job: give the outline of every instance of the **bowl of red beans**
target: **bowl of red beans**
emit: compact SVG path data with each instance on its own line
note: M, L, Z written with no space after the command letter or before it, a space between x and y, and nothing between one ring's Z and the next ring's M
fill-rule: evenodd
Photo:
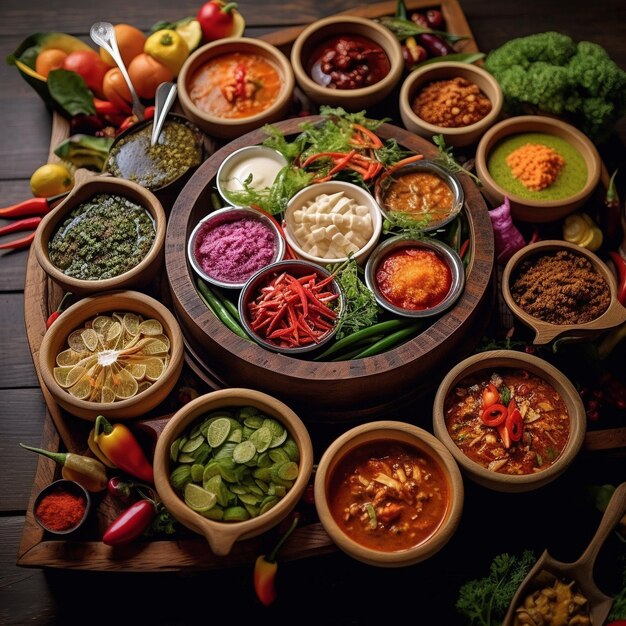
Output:
M284 260L270 265L260 270L251 277L240 292L238 307L242 325L246 333L259 345L271 351L290 355L313 351L327 344L335 336L344 307L344 295L338 283L328 270L311 262L298 260Z
M304 29L294 42L291 53L291 62L298 85L313 103L343 107L347 110L361 110L384 100L400 80L404 65L401 47L395 35L385 27L369 19L353 16L335 16L315 21Z
M365 281L367 286L373 293L379 305L390 312L403 317L416 318L432 317L441 313L451 307L457 300L463 291L465 280L463 262L455 251L445 244L433 239L414 240L402 235L399 235L386 240L377 246L368 259L365 269Z
M581 449L586 431L586 413L578 391L563 373L545 360L530 354L509 350L494 350L475 354L458 363L445 377L438 388L433 405L433 425L435 435L451 453L465 474L476 483L491 489L504 492L525 492L544 486L565 472Z
M319 461L314 484L315 505L322 525L339 548L353 558L370 565L389 568L407 566L426 560L442 549L452 537L460 521L464 499L464 489L460 471L451 454L432 434L411 424L397 421L376 421L352 428L332 442Z

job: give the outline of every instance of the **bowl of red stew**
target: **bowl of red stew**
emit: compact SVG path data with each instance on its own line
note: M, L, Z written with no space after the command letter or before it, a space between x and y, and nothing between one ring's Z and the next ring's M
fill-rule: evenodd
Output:
M351 557L368 564L383 567L407 566L427 559L443 548L453 535L460 521L464 498L464 490L460 471L451 454L432 434L411 424L395 421L379 421L358 426L344 433L328 447L319 462L314 484L315 502L320 521L336 545Z
M449 246L433 239L414 240L400 234L383 242L370 255L365 268L365 282L381 306L391 312L404 317L421 318L437 315L452 306L462 292L465 281L464 267L459 255Z
M443 380L436 393L433 410L434 433L451 453L467 476L479 484L498 491L513 492L529 491L545 485L560 476L576 457L582 445L586 429L585 409L577 390L565 375L548 362L533 355L509 350L499 350L474 354L456 365Z
M206 44L191 54L182 67L178 78L179 100L186 116L209 135L225 139L232 139L266 124L278 121L286 117L291 103L295 83L293 71L288 60L282 52L275 47L261 40L248 38L226 38Z
M343 107L347 110L358 110L370 107L386 98L401 78L404 64L400 44L393 33L381 25L369 19L352 16L335 16L316 21L304 29L294 42L291 53L291 62L298 85L313 103Z

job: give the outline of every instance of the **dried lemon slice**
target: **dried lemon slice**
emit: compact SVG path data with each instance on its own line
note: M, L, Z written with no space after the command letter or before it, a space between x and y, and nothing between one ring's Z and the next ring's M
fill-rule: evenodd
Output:
M53 370L53 375L55 380L62 388L66 388L70 386L67 381L69 372L73 370L75 366L72 365L68 366L55 367Z
M69 348L57 354L56 360L56 364L62 367L67 366L71 366L77 364L81 359L81 355L77 352Z
M134 337L140 333L139 329L141 321L138 315L131 313L126 313L123 317L123 324L124 328L128 334Z
M105 403L110 403L114 402L116 397L114 392L111 388L107 386L103 386L101 392L100 402Z
M80 353L87 352L87 348L83 339L82 334L85 329L79 329L74 331L68 336L67 341L70 348L75 351Z
M164 334L160 334L160 335L153 336L152 338L163 342L166 346L168 351L170 350L170 341L168 336Z
M81 337L86 347L89 352L93 352L97 349L99 341L98 335L96 331L92 328L88 328L81 333Z
M163 334L163 329L162 325L158 320L154 319L149 319L143 321L139 326L139 332L147 336L152 336L159 335Z
M163 360L160 358L148 358L145 362L145 377L150 381L154 382L160 378L165 370L165 366Z
M149 389L152 385L152 383L148 381L142 381L142 382L138 384L138 388L137 393L138 394Z
M120 369L120 371L112 376L113 388L116 398L121 400L128 399L136 395L138 388L138 383L126 369Z
M138 354L148 355L163 354L168 352L168 349L165 343L157 339L146 339L141 348Z
M105 340L105 344L107 348L115 348L118 340L122 333L122 325L118 322L113 322L109 327L107 331Z
M108 328L111 325L112 321L108 316L97 316L92 322L92 327L98 334L105 335Z
M82 400L86 400L90 395L92 391L92 387L90 379L83 377L77 383L70 387L69 387L68 391L71 395L77 399Z
M146 375L146 371L147 367L146 367L145 363L132 363L128 368L128 370L131 374L137 381L141 381Z

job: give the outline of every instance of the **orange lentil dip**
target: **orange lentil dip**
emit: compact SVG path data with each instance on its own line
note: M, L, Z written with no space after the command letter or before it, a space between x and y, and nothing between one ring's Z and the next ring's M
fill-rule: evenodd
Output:
M491 101L485 96L477 85L461 77L456 77L450 80L434 81L423 88L414 100L412 106L413 111L422 119L431 124L443 127L455 128L464 127L476 123L485 117L492 109Z
M511 169L512 175L516 178L527 188L534 191L539 191L548 187L554 183L565 165L565 160L557 151L547 145L528 143L513 151L506 159L506 163Z
M411 310L423 310L435 307L443 301L449 292L452 282L452 274L448 265L435 251L422 249L410 246L391 253L381 262L376 274L376 281L383 296L392 304L400 308Z
M407 213L417 218L428 216L432 221L445 218L453 208L454 198L452 190L448 184L440 177L429 172L411 172L395 178L389 185L384 198L385 208L390 211Z

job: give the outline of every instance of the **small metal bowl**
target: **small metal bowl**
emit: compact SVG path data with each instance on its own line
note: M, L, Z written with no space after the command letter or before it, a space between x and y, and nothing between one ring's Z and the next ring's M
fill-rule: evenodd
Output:
M261 189L272 185L278 172L287 164L286 158L278 151L262 145L245 146L234 152L224 159L217 172L216 181L218 192L228 205L240 206L228 197L227 192L243 190L243 181L252 176L251 186L255 189ZM273 177L269 171L266 176L261 175L255 167L253 161L262 158L268 162L268 169L273 170ZM235 181L234 185L229 182Z
M45 531L55 535L64 536L73 533L82 527L88 517L91 506L91 500L89 492L80 484L76 481L64 479L60 479L51 483L42 489L36 497L33 506L33 515L35 520ZM85 499L85 510L81 519L73 526L64 530L55 530L45 525L38 515L37 510L43 498L55 492L65 492L82 497Z
M435 316L452 306L461 294L465 283L465 275L463 263L458 254L447 245L435 240L414 240L401 235L389 239L380 244L371 254L365 268L365 281L367 286L373 293L377 302L385 309L399 316L413 318L422 318ZM451 272L451 285L448 293L442 301L433 307L420 310L407 309L396 306L386 299L379 289L376 276L379 265L390 253L406 247L420 248L433 251L441 257L447 264Z
M239 289L243 288L251 274L244 280L239 282L230 282L221 280L205 272L196 257L197 239L202 230L214 228L223 224L237 221L244 218L251 218L258 221L270 229L274 236L274 255L270 263L275 263L283 259L285 248L285 241L273 221L258 211L248 207L225 207L212 212L200 221L193 230L187 244L187 254L189 262L196 273L206 281L216 286L231 289Z
M263 286L266 282L282 272L288 272L294 276L299 277L315 273L323 280L331 275L329 271L318 265L304 260L285 260L273 264L262 269L251 277L243 288L239 296L238 307L241 323L245 331L256 343L269 350L284 354L295 355L312 351L317 349L328 343L334 336L338 329L338 323L345 306L344 295L338 282L334 280L329 284L332 291L339 294L338 303L338 315L334 327L330 330L316 343L306 346L294 348L278 346L262 338L250 327L249 320L248 304L257 294L258 289Z
M427 231L432 231L442 227L454 219L463 207L464 201L464 193L463 188L458 178L436 163L429 160L416 161L391 170L387 174L380 177L375 186L375 197L386 219L393 220L392 214L399 212L389 210L386 200L386 195L392 182L408 174L423 172L434 174L443 180L451 189L453 196L452 207L445 217L431 221L422 230ZM420 215L416 214L415 219L420 220ZM427 217L428 213L424 213L423 218Z

